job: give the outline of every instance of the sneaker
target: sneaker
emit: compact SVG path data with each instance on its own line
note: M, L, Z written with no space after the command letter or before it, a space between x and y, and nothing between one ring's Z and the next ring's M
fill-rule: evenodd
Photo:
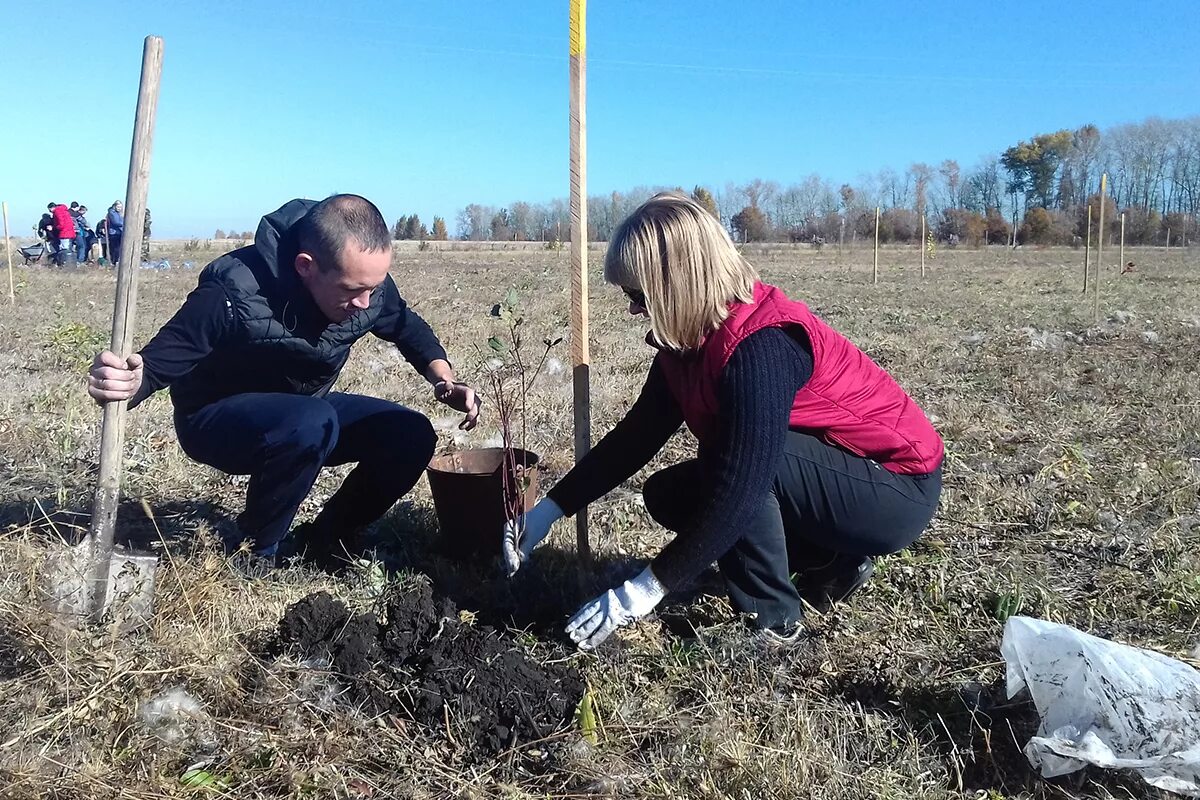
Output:
M787 625L761 629L756 632L756 639L769 650L776 650L789 648L804 640L807 630L801 620Z
M871 558L839 557L828 565L802 573L798 578L799 589L802 599L814 608L822 612L827 612L836 604L846 601L871 578L875 569Z

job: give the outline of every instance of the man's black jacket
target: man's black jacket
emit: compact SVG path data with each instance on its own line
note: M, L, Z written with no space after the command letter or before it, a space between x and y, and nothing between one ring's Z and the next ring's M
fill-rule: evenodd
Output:
M432 360L446 359L446 353L427 323L407 306L390 276L371 293L369 307L336 325L323 316L293 268L296 248L293 226L316 202L294 199L260 221L254 244L223 255L207 266L181 308L140 352L144 362L144 382L129 406L135 406L156 390L169 385L176 412L187 414L217 400L243 393L283 393L323 396L330 390L347 360L352 344L368 332L395 344L417 371L423 374Z

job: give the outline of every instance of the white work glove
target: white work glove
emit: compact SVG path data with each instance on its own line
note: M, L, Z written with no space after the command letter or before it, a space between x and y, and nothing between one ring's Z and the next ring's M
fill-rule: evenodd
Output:
M549 533L552 525L564 516L563 510L552 499L546 498L536 504L531 510L515 519L506 522L503 535L502 552L508 576L512 577L529 557L534 548L544 540Z
M630 624L650 613L662 600L667 592L648 565L638 576L607 592L584 606L571 619L566 628L567 633L580 649L591 650L608 638L617 628Z

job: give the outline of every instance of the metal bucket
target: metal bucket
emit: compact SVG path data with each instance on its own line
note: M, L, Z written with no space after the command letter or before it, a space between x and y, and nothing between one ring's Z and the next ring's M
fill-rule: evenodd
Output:
M522 513L536 502L539 456L529 451L514 447L512 461L506 465L505 448L486 448L456 452L434 457L426 468L440 531L442 549L452 557L486 559L499 555L503 527L508 518L506 507L516 504ZM508 473L508 500L506 504L506 469Z

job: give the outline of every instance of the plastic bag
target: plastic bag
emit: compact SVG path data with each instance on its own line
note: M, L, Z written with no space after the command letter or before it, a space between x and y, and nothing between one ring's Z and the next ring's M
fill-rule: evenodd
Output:
M1042 722L1023 752L1044 777L1062 775L1092 764L1107 768L1133 769L1154 787L1200 798L1200 672L1181 662L1153 652L1130 647L1088 635L1071 627L1014 615L1007 622L1000 651L1007 664L1007 691L1010 698L1027 688Z

